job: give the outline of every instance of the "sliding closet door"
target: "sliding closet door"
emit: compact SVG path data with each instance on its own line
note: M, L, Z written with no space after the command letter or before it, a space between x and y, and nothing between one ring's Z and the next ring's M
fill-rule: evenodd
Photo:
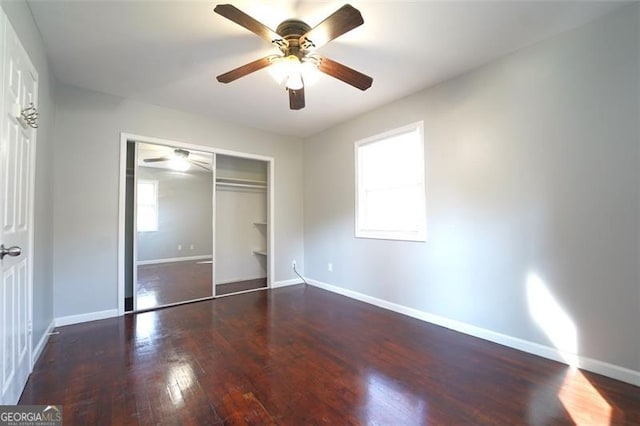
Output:
M135 310L143 310L188 301L213 297L212 272L213 246L213 155L209 153L138 142L137 166L135 176L136 241L135 246L136 259L135 272Z
M218 296L267 287L268 257L267 233L268 229L267 218L267 182L268 162L226 155L216 154L215 233L215 294Z

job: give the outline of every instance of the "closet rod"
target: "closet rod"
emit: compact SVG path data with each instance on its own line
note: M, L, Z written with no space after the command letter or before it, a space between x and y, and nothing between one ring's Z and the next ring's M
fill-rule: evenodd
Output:
M221 182L216 182L217 187L218 186L225 186L234 187L247 188L266 189L266 185L262 185L244 184L233 183Z

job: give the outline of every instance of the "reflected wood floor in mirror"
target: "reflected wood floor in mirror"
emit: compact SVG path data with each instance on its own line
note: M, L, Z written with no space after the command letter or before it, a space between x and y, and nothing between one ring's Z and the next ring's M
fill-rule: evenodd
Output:
M205 263L201 261L182 261L138 266L137 289L137 309L141 310L169 304L208 297L212 297L212 270L211 263Z
M138 310L144 310L165 305L204 298L213 296L211 286L212 278L211 261L201 261L172 262L138 266L138 280L137 297ZM258 289L267 287L267 277L221 284L216 284L216 295L226 295L244 291Z
M309 286L299 285L272 290L255 292L88 323L56 328L59 334L51 336L21 398L21 404L63 404L64 424L145 424L305 425L309 424L460 425L640 424L640 388L469 336Z

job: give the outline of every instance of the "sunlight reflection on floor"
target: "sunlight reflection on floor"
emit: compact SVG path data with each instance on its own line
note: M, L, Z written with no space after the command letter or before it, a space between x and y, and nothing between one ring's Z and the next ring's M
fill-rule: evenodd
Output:
M137 295L136 301L137 307L136 305L136 310L142 310L152 308L158 306L156 295L157 294L153 291L149 292L145 292Z
M399 384L384 376L374 373L369 375L367 385L366 423L376 425L392 424L413 425L422 425L427 415L427 407L425 401L412 394L411 392L402 388Z
M135 314L134 318L135 320L135 327L136 339L142 339L149 338L155 335L156 331L157 312L145 312L147 313Z
M567 373L559 391L558 396L560 400L574 422L578 425L609 425L611 421L612 408L609 404L585 377L581 371L575 368L570 368Z
M168 371L166 381L166 386L167 392L174 406L181 407L185 405L184 395L191 387L196 380L191 365L187 362L181 362L171 366Z

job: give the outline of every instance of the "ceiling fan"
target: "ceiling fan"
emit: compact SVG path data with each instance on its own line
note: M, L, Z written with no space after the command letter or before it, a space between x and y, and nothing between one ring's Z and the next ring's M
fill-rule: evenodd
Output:
M364 23L361 13L351 5L346 4L313 28L301 20L288 19L279 24L274 31L232 5L228 4L220 4L215 7L215 12L256 34L279 49L281 54L267 56L244 65L218 76L217 80L222 83L228 83L261 69L268 67L280 83L284 83L289 95L290 110L298 110L305 107L305 83L316 77L319 71L364 91L372 85L373 79L367 75L313 52L327 43Z
M211 172L211 169L209 163L197 160L189 159L190 152L183 149L175 148L171 156L166 156L151 158L147 158L142 161L145 163L168 162L169 169L170 168L177 171L185 171L189 169L191 165L197 166Z

